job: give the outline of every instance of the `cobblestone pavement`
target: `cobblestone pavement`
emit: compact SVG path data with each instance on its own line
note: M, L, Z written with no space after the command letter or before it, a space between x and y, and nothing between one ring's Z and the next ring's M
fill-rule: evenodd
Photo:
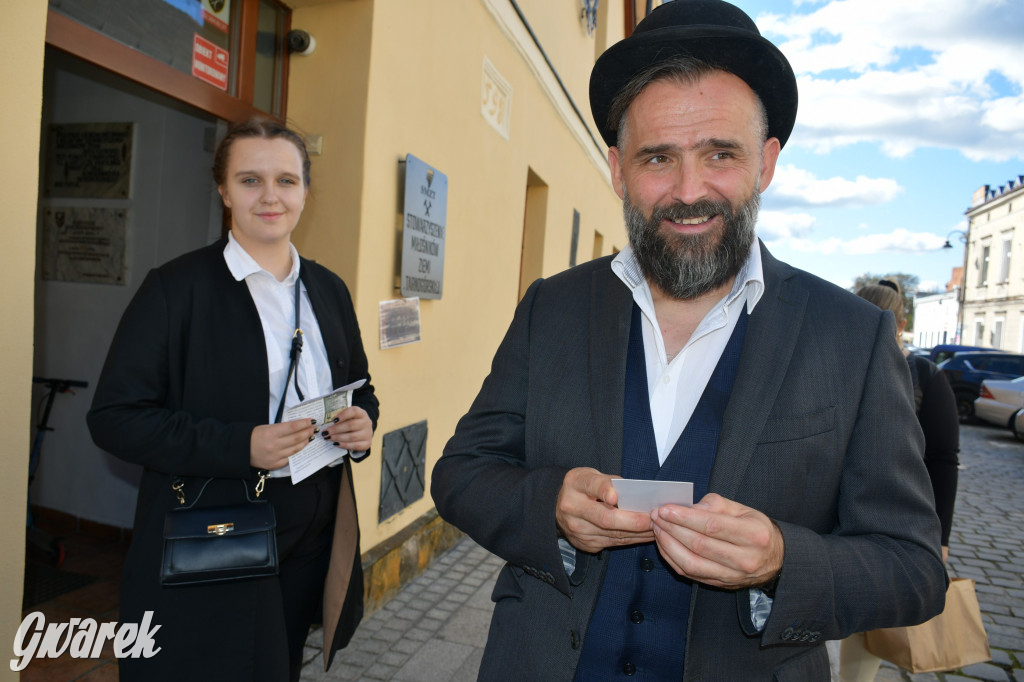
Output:
M876 681L951 682L965 680L983 680L1003 682L1024 682L1024 443L1017 441L1009 430L985 425L963 425L961 429L960 478L950 542L949 574L953 576L974 579L992 654L992 661L974 665L952 673L910 674L885 664L877 677Z
M307 661L301 679L306 682L325 680L361 680L409 682L458 682L475 680L491 615L490 589L503 562L466 538L435 562L382 609L363 621L348 648L338 653L329 673L322 670L322 632L314 631L307 642ZM949 673L910 674L884 663L876 682L954 682L964 680L1024 682L1024 443L1017 442L1009 431L992 427L968 425L961 428L961 465L959 491L951 539L950 574L977 580L977 592L992 650L992 661Z

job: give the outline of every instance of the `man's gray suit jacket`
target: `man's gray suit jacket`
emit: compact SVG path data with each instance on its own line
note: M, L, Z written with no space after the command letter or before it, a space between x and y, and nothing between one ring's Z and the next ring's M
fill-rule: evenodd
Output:
M922 456L923 439L915 417L907 364L897 345L894 317L844 290L774 259L761 245L766 291L750 316L737 378L728 404L708 490L761 511L778 523L785 540L784 564L770 617L760 633L751 625L748 590L728 591L696 584L689 605L689 624L684 680L828 680L825 641L869 629L922 622L942 610L946 582L939 552L939 525ZM613 475L621 472L624 386L632 297L604 257L533 284L523 298L480 391L433 470L432 493L440 515L507 562L492 592L495 605L480 680L572 680L607 563L603 555L578 552L575 573L566 575L556 541L555 501L567 470L588 466Z

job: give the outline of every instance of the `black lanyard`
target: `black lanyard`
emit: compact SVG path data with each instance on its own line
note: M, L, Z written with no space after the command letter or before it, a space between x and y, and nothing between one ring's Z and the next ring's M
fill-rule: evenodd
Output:
M275 423L280 423L283 415L285 401L289 383L294 374L295 389L300 402L305 398L299 387L297 368L299 358L303 345L303 333L300 327L300 301L301 279L297 277L294 287L295 291L294 298L295 325L290 352L290 364L279 406L276 414Z

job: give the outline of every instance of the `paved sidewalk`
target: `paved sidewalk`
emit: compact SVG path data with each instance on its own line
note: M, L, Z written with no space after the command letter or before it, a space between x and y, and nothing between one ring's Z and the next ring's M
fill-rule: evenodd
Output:
M339 653L329 673L322 672L321 631L312 632L307 643L307 661L301 680L392 680L400 682L458 682L475 680L492 610L489 594L502 562L466 538L434 563L381 610L364 620L348 648ZM993 662L975 665L958 672L911 675L885 663L876 679L880 682L958 682L964 680L1024 682L1024 443L1017 442L1007 430L984 426L962 426L960 482L951 540L950 574L977 580L977 591L992 650Z
M404 588L380 610L362 622L348 647L338 653L328 674L323 672L321 630L312 631L307 642L307 661L300 679L304 681L333 680L391 680L403 682L473 682L476 678L493 608L490 593L498 572L504 562L466 538L431 564L427 570Z

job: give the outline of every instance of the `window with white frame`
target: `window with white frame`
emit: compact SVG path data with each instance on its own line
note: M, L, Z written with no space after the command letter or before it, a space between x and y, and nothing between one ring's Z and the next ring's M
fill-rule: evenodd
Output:
M978 287L987 286L988 269L990 250L990 245L983 245L979 265Z
M976 320L974 325L975 329L974 336L974 345L982 346L985 342L984 334L985 330L984 320Z
M995 319L991 335L991 347L996 348L1002 348L1003 337L1003 333L1005 318L1000 317Z
M1012 235L1003 237L1002 244L1002 252L1000 266L999 283L1005 283L1009 281L1010 271L1010 266L1012 243Z

